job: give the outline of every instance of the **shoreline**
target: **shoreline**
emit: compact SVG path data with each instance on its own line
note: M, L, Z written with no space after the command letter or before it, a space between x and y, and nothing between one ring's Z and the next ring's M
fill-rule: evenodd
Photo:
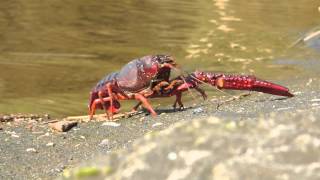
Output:
M80 123L67 132L54 132L45 124L32 120L33 126L28 127L28 123L6 125L0 122L4 130L0 130L0 138L2 141L0 144L0 169L2 169L1 179L11 178L18 179L52 179L62 175L63 171L72 172L74 168L89 163L92 165L98 162L97 157L104 157L107 159L114 157L114 153L125 154L135 153L136 143L141 141L150 135L158 137L159 132L166 131L174 126L182 126L186 129L191 128L200 121L204 123L209 119L215 118L219 120L219 124L224 127L235 128L236 132L245 134L247 129L242 127L238 126L240 122L249 123L251 128L255 128L259 129L259 123L262 116L265 122L272 118L275 126L283 120L281 119L286 119L292 123L298 123L295 119L309 118L310 113L317 119L319 115L320 106L319 79L314 79L310 86L305 86L306 81L296 82L294 86L290 87L296 96L292 98L285 98L258 93L253 93L249 96L239 99L228 101L234 97L227 96L221 96L216 99L211 99L197 105L188 104L186 109L183 111L174 112L169 108L158 109L159 116L155 118L141 114L127 118L114 122L90 122ZM177 143L185 138L177 132L176 138L170 138L170 132L164 143ZM112 177L117 177L118 164L112 165L113 170ZM233 136L227 129L220 132L229 134L225 138L232 138ZM115 161L105 159L104 163L108 164ZM215 135L215 133L214 128L210 137ZM255 135L260 136L258 131L251 136ZM161 154L167 158L167 153ZM125 158L118 161L125 162ZM263 131L272 131L272 128ZM205 131L194 131L200 133ZM158 141L151 140L153 143Z

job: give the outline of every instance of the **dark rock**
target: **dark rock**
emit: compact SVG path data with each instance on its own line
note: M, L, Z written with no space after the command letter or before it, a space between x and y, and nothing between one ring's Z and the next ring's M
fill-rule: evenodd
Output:
M76 126L77 126L78 123L75 121L58 121L60 122L50 123L49 122L49 127L55 130L60 132L64 132L68 131L72 128Z
M14 118L11 116L5 115L1 117L0 120L3 122L8 122L13 120Z

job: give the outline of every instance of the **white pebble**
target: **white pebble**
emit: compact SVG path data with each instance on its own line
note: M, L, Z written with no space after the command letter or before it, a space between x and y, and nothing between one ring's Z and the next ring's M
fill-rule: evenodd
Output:
M115 127L119 127L121 124L113 122L106 122L101 125L102 126L108 126Z
M167 157L168 157L169 160L173 161L177 159L177 154L174 152L170 152Z
M50 142L46 144L47 147L56 145L52 142Z
M28 152L37 152L35 148L29 148L25 150Z
M159 122L152 125L153 128L159 126L163 125L164 124Z

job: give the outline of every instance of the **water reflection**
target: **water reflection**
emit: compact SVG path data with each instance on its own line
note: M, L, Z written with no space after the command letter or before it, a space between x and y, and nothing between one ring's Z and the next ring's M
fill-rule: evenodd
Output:
M284 0L280 2L267 0L236 1L226 0L186 1L170 0L156 1L144 0L96 1L84 1L58 0L49 2L32 0L26 1L19 0L0 3L0 69L0 113L23 112L45 112L61 116L69 114L82 114L86 112L86 104L90 88L107 73L117 70L130 60L139 57L149 54L165 53L174 55L185 70L190 71L197 69L205 70L254 74L270 80L284 80L297 73L303 74L305 70L301 70L299 66L275 63L274 59L286 57L309 56L308 50L300 48L298 53L293 49L288 49L288 45L295 40L300 34L319 24L319 15L317 3L311 0Z

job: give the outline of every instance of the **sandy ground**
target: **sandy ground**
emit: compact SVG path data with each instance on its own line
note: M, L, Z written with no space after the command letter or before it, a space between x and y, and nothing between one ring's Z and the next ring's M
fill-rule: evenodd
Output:
M253 179L260 177L267 179L319 179L320 166L319 161L320 131L319 120L320 98L320 78L311 79L296 79L292 82L282 82L281 84L288 86L296 96L288 99L259 93L253 93L249 96L227 102L232 96L222 96L217 99L211 99L199 105L190 105L186 110L179 112L173 112L169 108L157 111L160 115L155 118L142 114L113 123L97 122L79 123L78 126L65 133L57 133L49 129L44 119L40 122L26 118L18 122L0 123L0 172L0 179L52 179L61 175L64 170L66 176L74 177L80 175L76 167L98 167L93 174L104 174L98 169L108 167L103 176L125 179L141 179L145 177L153 177L157 179L175 179L178 174L182 178L200 177L198 179L220 178L233 179L245 179L249 177ZM185 159L188 157L198 157L195 159ZM222 103L218 108L218 103Z

